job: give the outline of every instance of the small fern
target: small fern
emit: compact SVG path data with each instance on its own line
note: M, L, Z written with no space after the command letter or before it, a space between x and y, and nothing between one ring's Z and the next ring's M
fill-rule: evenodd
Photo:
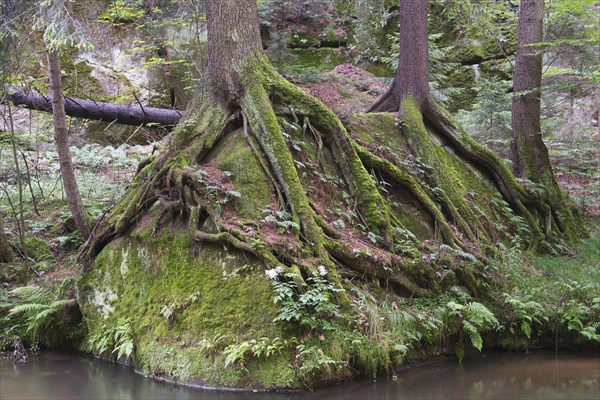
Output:
M101 355L105 355L116 360L123 359L128 360L134 355L135 346L133 336L133 330L131 327L131 322L129 318L123 318L118 320L116 326L108 327L103 324L99 332L88 337L86 346L86 350ZM113 356L116 352L116 357Z
M483 346L483 340L481 334L489 329L498 328L500 325L497 319L491 311L481 303L475 302L470 302L465 305L450 300L446 305L446 319L449 326L454 326L457 332L458 339L455 345L455 354L461 363L465 354L464 336L467 335L472 346L481 352Z

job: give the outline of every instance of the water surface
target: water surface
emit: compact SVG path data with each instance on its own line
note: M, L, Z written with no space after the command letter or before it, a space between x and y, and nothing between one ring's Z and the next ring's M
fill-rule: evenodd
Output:
M4 400L29 399L211 399L223 400L244 399L290 400L303 399L380 399L384 400L421 399L600 399L600 354L514 354L492 353L470 356L462 365L452 361L445 361L395 372L396 378L386 377L343 384L333 388L305 393L260 393L233 391L219 391L188 388L144 378L125 367L76 355L45 351L23 364L15 364L7 360L0 361L0 398Z

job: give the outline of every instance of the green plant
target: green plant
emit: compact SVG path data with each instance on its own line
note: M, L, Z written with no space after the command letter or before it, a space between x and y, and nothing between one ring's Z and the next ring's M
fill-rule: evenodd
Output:
M129 318L123 318L118 320L116 326L108 327L103 324L99 332L93 335L89 336L86 345L86 350L93 352L99 355L105 355L112 359L116 353L115 361L123 358L127 361L134 355L135 346L133 336L133 331L131 327L131 322Z
M324 351L317 345L306 343L302 343L297 346L296 350L298 351L300 364L298 369L301 375L306 376L312 376L325 373L330 370L335 370L343 368L347 365L347 361L340 360L336 360L324 353Z
M280 354L283 349L291 345L297 345L297 338L285 339L286 340L277 337L270 341L266 336L258 339L253 339L239 343L229 345L224 349L223 354L226 356L225 361L225 366L234 365L234 364L238 365L243 369L245 365L247 355L250 354L256 358L262 357L267 358L275 354Z
M292 220L292 215L284 210L276 211L267 208L262 211L265 216L263 221L273 223L276 225L278 234L282 234L289 230L295 233L299 232L300 228L299 224Z
M302 325L307 326L312 329L335 330L335 324L329 320L339 315L339 306L333 302L333 294L344 291L325 279L326 272L325 267L321 266L320 270L321 274L313 273L306 281L308 288L301 293L293 279L295 274L285 274L286 280L273 280L272 285L275 292L274 302L282 304L273 322L282 321L297 321Z
M503 293L503 296L506 303L510 308L514 316L511 320L509 327L510 334L516 334L515 330L515 326L518 326L521 332L525 335L528 340L531 338L533 324L541 325L543 321L547 321L548 317L544 308L541 303L531 300L527 298L523 299L511 295L507 293Z
M214 364L215 357L217 352L221 347L221 341L227 337L224 335L217 334L210 339L205 338L200 341L199 346L204 352L211 356L212 361Z
M26 325L26 329L25 333L32 343L36 343L39 339L40 331L45 338L52 336L52 331L61 323L60 316L74 300L64 298L68 290L73 286L74 282L73 278L68 278L54 291L38 286L26 286L13 289L9 294L14 300L8 314L8 318L12 319L17 318L22 318Z
M454 301L449 301L445 307L445 318L448 326L453 326L457 333L457 341L455 345L455 353L459 361L462 362L465 352L464 336L467 335L473 347L480 351L483 346L483 341L481 333L492 328L499 328L500 324L492 312L482 304L477 302L470 302L466 304L461 304Z
M115 0L110 3L106 11L98 17L98 22L105 23L112 23L117 25L121 24L134 22L143 17L144 13L143 9L138 9L140 6L139 1L131 1Z
M559 317L566 326L568 330L577 332L590 341L600 342L600 320L594 320L594 317L598 318L598 316L600 309L600 297L593 298L593 304L591 307L574 299L570 299L564 306L559 309Z

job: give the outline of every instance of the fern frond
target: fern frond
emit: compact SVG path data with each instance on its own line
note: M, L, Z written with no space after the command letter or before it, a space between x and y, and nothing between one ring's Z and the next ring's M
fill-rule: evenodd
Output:
M33 303L25 303L27 304L22 304L12 307L8 315L12 316L20 314L30 314L37 313L44 310L49 307L45 304Z

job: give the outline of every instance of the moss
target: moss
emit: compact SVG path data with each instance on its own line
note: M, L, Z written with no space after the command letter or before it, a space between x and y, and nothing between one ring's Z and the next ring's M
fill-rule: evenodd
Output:
M477 80L475 71L473 66L467 65L469 66L461 66L449 72L444 80L442 88L461 88L458 92L449 96L449 100L446 103L450 112L456 112L461 109L467 110L471 110L473 106L476 102L478 93L476 89Z
M336 66L348 62L348 58L341 49L323 48L308 48L306 49L289 49L289 55L278 61L274 61L274 66L288 73L295 74L301 74L313 71L321 72L331 70Z
M455 53L454 55L455 59L462 63L467 64L472 64L480 62L484 57L484 45L481 41L473 39L469 39L461 41L455 49Z
M373 63L370 63L364 66L363 68L367 71L375 75L376 77L393 78L395 74L395 71L391 71L385 64L377 62Z
M85 98L89 97L90 93L100 94L104 92L98 79L92 76L94 69L90 66L86 60L81 60L73 62L71 58L69 58L74 56L68 53L61 54L61 68L63 71L63 88L65 95L80 98Z
M97 257L93 269L78 281L79 300L91 334L98 332L102 325L113 326L120 318L130 318L135 329L134 334L137 354L136 367L157 374L163 374L182 381L201 379L212 385L243 385L244 374L231 374L222 364L218 375L210 373L205 354L198 348L201 339L224 335L226 344L263 337L285 337L280 327L272 323L276 310L272 300L271 286L258 262L216 245L194 245L187 232L166 231L156 238L151 238L146 229L137 229L127 238L112 242ZM189 305L179 311L171 324L161 311L166 307L174 309L189 300ZM259 370L262 366L256 370L264 377L270 376L268 386L278 379ZM284 369L292 360L280 360L279 369Z
M228 135L216 145L206 158L206 162L214 162L223 171L227 171L232 173L232 183L235 189L240 193L241 197L236 202L239 206L236 211L241 217L249 220L260 219L263 210L273 202L270 188L265 175L260 165L256 160L251 150L246 144L244 140L244 135L242 130L238 130Z
M37 237L29 235L25 237L25 245L27 249L27 256L37 262L45 260L53 256L52 251L50 245L45 241Z

